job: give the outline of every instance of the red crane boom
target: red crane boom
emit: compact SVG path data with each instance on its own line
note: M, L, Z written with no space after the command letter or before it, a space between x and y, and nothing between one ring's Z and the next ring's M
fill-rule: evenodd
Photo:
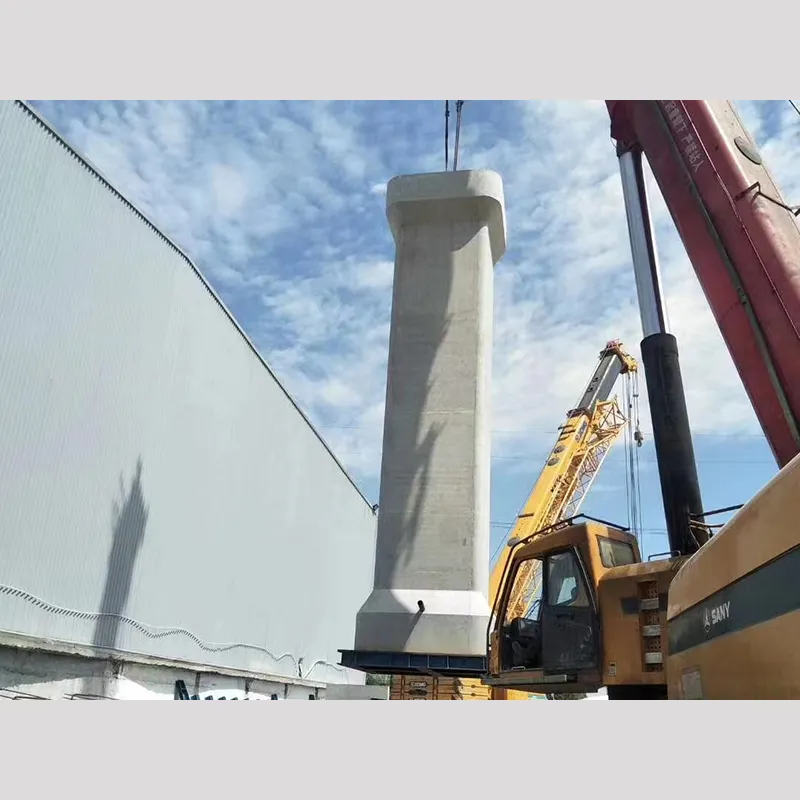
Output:
M788 207L752 140L729 101L608 101L607 105L611 120L611 133L618 146L618 155L638 151L645 154L759 421L780 468L800 452L800 273L800 232L796 217L799 210Z

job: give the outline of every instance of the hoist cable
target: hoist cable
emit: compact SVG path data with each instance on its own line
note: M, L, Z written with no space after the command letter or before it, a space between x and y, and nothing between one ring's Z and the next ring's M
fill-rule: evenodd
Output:
M628 529L632 529L631 508L631 497L632 487L630 486L629 473L627 462L629 457L631 436L630 431L630 424L629 419L624 428L625 452L625 457L626 461L624 473L627 516ZM628 402L628 381L626 377L623 388L624 400L627 408Z
M635 454L636 463L635 468L636 483L638 523L638 538L641 539L643 529L641 491L640 467L639 452L641 439L640 422L639 391L638 372L633 375L634 393L634 399L636 422L636 430L639 434L639 438L636 443Z
M638 526L637 482L635 468L635 437L631 431L629 457L629 464L631 491L631 523L635 536ZM626 380L628 399L629 428L631 428L634 415L633 380L629 373L628 379Z
M445 171L447 171L449 166L449 117L450 113L449 108L449 101L445 100L445 105Z
M456 103L456 131L455 136L454 159L454 165L453 170L456 171L458 165L459 143L460 135L461 119L462 109L464 101L459 99Z
M626 429L628 446L626 454L627 460L626 488L630 485L629 508L630 527L639 542L642 523L641 514L641 486L638 449L640 438L637 434L639 432L638 375L635 373L626 375L625 389L628 418L628 425ZM635 424L635 428L631 430Z

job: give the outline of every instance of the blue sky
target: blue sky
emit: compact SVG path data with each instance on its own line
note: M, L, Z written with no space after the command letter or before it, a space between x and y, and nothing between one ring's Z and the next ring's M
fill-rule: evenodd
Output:
M393 244L384 213L385 182L396 174L441 170L444 163L443 102L41 102L31 103L78 150L193 259L365 493L377 503L392 273ZM637 358L641 336L617 164L604 102L468 102L464 106L459 165L463 168L489 167L503 175L506 193L509 248L496 270L493 398L492 547L498 546L533 484L565 414L578 397L607 339L620 338ZM744 502L776 472L775 465L658 191L650 181L670 321L681 348L685 385L706 509ZM800 174L792 163L800 149L800 118L788 102L736 102L788 199L800 197ZM642 378L642 425L646 438L639 455L644 553L668 549ZM613 449L582 510L626 525L628 520L623 443Z

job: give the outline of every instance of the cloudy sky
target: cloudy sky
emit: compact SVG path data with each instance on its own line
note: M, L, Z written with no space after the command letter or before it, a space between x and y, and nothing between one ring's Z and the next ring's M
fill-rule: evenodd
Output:
M396 174L442 170L444 163L443 102L42 102L31 103L58 131L195 261L370 500L377 502L394 247L384 215L385 182ZM494 548L501 542L534 482L566 412L577 400L607 339L620 338L638 358L641 334L617 163L603 102L469 102L464 107L459 166L494 168L504 177L510 248L496 270L493 412L492 515ZM776 467L655 185L651 189L670 320L679 342L705 506L711 508L743 502L776 472ZM800 118L788 101L736 102L786 196L794 203L800 195ZM644 551L652 554L668 549L642 377L642 426L646 439L639 456ZM609 457L582 510L626 525L629 519L624 444L620 442Z

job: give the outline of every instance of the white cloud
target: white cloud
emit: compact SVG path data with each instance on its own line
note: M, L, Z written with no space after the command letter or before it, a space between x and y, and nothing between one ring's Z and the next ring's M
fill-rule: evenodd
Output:
M387 291L391 291L394 275L394 263L386 260L381 260L365 264L360 264L355 268L351 267L349 276L350 284L354 289L369 290L375 289Z
M210 165L209 172L209 182L215 205L215 214L224 219L229 219L240 212L248 199L250 192L249 182L243 173L234 167L219 163Z

